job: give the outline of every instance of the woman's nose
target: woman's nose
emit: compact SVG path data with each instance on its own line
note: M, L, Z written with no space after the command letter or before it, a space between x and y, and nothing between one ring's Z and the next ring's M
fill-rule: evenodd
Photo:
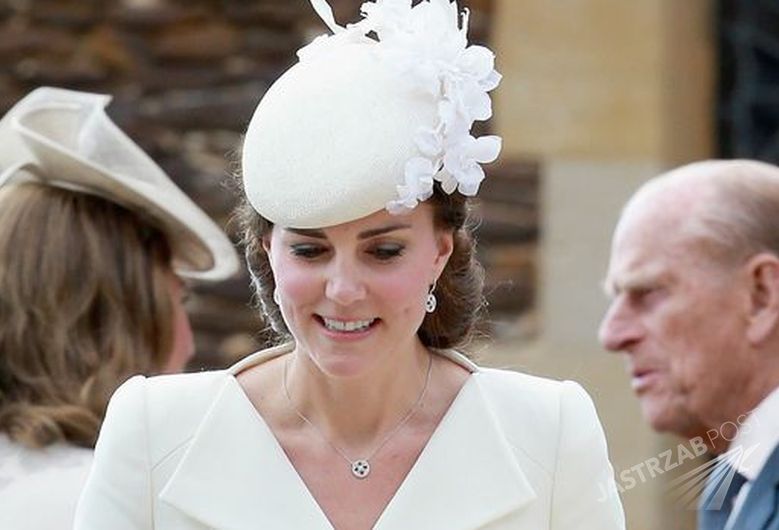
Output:
M366 290L365 284L361 278L358 267L344 260L337 260L329 272L326 284L326 289L325 294L327 298L341 305L348 306L365 298Z

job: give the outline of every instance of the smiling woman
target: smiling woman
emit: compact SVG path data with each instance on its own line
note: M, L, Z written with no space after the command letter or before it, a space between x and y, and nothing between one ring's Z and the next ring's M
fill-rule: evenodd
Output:
M483 288L484 277L482 268L475 257L475 244L468 218L468 205L465 197L459 194L447 195L438 190L424 206L432 211L432 226L436 232L451 233L451 253L446 266L436 281L435 287L436 311L427 313L418 330L418 335L425 346L441 348L463 347L471 340L475 325L484 307ZM282 343L292 338L276 301L276 282L266 249L275 225L260 214L244 199L236 212L244 233L242 242L246 250L246 260L253 274L259 307L277 334ZM384 231L389 227L407 238L417 229L407 222L399 224L396 216L386 216L386 226L378 230L367 229L358 237L374 246L367 248L378 262L389 264L408 250L405 245L390 238L382 239L378 236L393 234ZM295 252L299 257L324 258L320 254L326 249L327 237L324 230L285 229L303 239L297 244ZM390 271L385 267L382 273ZM374 224L381 223L373 219Z
M311 2L335 34L321 37L299 52L300 60L267 91L251 119L243 146L241 183L246 198L239 211L247 261L261 309L279 336L279 346L253 354L226 370L192 376L132 380L116 393L77 520L76 529L203 529L207 528L394 529L619 530L625 526L603 434L591 401L579 385L477 366L464 354L483 303L481 268L476 260L467 203L485 176L481 165L497 158L500 138L471 136L471 125L491 116L489 93L499 82L491 51L466 43L467 16L448 0L365 2L362 21L344 28L335 23L326 1Z

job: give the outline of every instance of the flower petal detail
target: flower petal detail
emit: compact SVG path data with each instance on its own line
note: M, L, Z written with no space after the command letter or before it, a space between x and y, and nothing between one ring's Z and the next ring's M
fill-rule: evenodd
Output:
M502 145L502 139L498 136L482 136L475 140L470 146L469 153L470 157L477 162L482 163L489 163L493 162L498 158Z
M474 84L465 90L463 96L463 102L469 113L470 118L474 120L481 121L489 119L492 115L492 105L489 95Z
M477 164L472 164L466 168L465 172L461 176L459 180L458 191L465 196L475 196L477 193L481 182L484 180L485 176L483 169Z
M502 79L502 75L494 69L487 77L479 81L480 86L485 92L489 92L493 90L498 87Z
M485 47L475 45L467 48L461 56L458 62L458 66L478 80L487 78L493 70L494 66L495 57L492 51Z
M415 143L422 154L430 158L436 158L440 156L443 148L442 140L435 130L429 129L424 129L419 132L415 138Z

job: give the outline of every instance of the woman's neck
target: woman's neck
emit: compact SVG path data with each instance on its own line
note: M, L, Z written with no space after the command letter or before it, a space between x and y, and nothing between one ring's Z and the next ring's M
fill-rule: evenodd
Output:
M310 355L297 349L286 361L286 384L293 407L334 443L344 450L359 453L372 449L372 445L398 425L416 405L429 382L428 372L432 367L433 358L427 349L418 342L414 347L387 357L383 362L378 362L364 373L350 377L334 377L323 372L312 359Z

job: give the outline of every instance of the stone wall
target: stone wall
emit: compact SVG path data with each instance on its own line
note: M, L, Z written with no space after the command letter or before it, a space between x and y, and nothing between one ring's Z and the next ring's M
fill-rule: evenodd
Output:
M241 134L252 111L271 81L295 61L295 51L323 29L307 0L192 0L185 2L153 0L1 0L0 5L0 112L4 112L25 93L41 84L114 94L109 112L118 124L171 174L174 180L237 239L229 219L234 200L225 183ZM483 219L481 253L487 263L492 319L510 319L532 306L537 222L537 171L533 165L510 161L492 168L478 213ZM262 324L249 305L248 279L244 272L239 277L216 286L196 286L190 304L199 346L198 367L221 365L260 346ZM459 3L472 9L472 37L481 42L488 40L492 0L473 0ZM339 0L332 2L338 20L355 20L361 1Z

